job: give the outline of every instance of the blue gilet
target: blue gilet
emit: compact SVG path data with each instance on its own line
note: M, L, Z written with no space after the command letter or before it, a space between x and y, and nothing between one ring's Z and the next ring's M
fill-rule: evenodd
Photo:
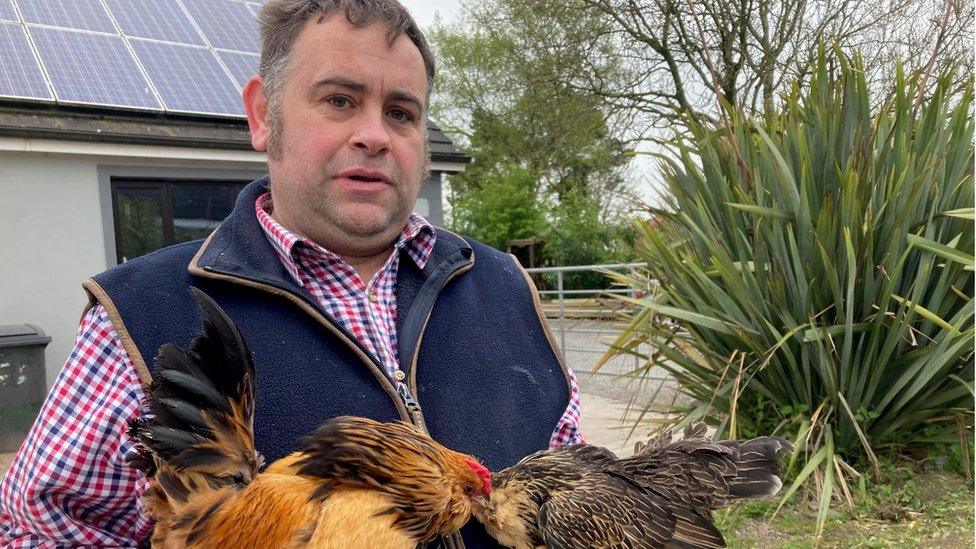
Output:
M438 228L434 249L423 271L405 255L400 259L396 287L399 362L407 377L402 383L391 379L379 363L287 273L259 225L253 208L257 197L268 189L266 177L250 183L241 193L231 214L207 240L178 244L116 266L84 282L92 302L104 305L144 384L150 383L156 351L166 342L185 347L202 329L201 313L186 288L191 285L203 289L220 304L239 327L253 355L256 371L256 407L254 425L256 446L270 462L298 449L298 441L328 418L340 415L359 415L382 421L406 420L424 427L435 439L453 449L480 457L491 470L501 470L528 454L547 447L553 430L569 402L567 376L541 313L534 287L513 257ZM498 547L474 520L462 530L465 547ZM449 547L462 546L456 535L439 541Z

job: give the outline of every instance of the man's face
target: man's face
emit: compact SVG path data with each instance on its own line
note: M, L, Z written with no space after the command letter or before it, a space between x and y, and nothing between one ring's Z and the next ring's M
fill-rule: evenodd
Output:
M426 166L425 133L426 73L419 49L403 34L389 47L386 37L387 26L377 23L359 29L352 26L340 15L333 15L321 23L310 19L292 46L290 67L285 76L278 119L279 133L275 143L268 143L267 111L264 107L253 108L252 102L263 102L263 89L245 93L253 144L259 151L270 147L269 162L275 218L284 225L341 254L361 255L383 250L393 242L406 223L417 196Z

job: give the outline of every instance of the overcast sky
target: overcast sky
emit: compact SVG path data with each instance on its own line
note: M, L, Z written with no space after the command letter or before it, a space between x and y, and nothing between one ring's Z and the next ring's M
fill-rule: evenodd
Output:
M425 30L430 26L434 19L435 12L440 15L442 21L447 22L455 19L460 9L460 0L399 0L409 11L421 28Z

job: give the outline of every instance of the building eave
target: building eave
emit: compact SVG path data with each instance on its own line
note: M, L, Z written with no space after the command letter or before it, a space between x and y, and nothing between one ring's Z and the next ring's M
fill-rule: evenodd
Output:
M55 107L47 108L22 108L5 106L0 109L0 136L19 138L144 145L155 145L250 151L251 146L249 129L245 121L225 119L212 121L200 119L182 118L150 113L135 113L69 110Z
M181 149L240 151L249 159L264 158L263 154L252 150L250 131L244 119L213 118L103 109L83 109L46 105L5 104L0 101L0 138L6 138L6 150L23 150L23 142L58 142L113 144L133 146L173 147ZM455 173L463 171L472 159L457 149L435 125L431 124L429 147L433 170ZM21 144L12 146L10 138ZM204 157L213 156L201 153Z

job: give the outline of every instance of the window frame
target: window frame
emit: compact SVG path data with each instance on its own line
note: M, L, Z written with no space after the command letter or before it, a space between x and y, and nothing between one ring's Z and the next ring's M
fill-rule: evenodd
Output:
M163 239L163 247L177 244L172 199L172 186L223 186L233 188L235 198L249 182L255 178L252 174L236 173L228 173L221 177L209 177L205 174L195 175L188 174L182 177L170 177L166 175L140 174L109 174L103 178L104 199L107 198L109 213L106 228L111 228L111 237L106 233L106 244L112 247L106 250L110 265L123 263L122 235L121 220L119 214L119 189L130 188L159 189L162 202L160 212L162 217Z

